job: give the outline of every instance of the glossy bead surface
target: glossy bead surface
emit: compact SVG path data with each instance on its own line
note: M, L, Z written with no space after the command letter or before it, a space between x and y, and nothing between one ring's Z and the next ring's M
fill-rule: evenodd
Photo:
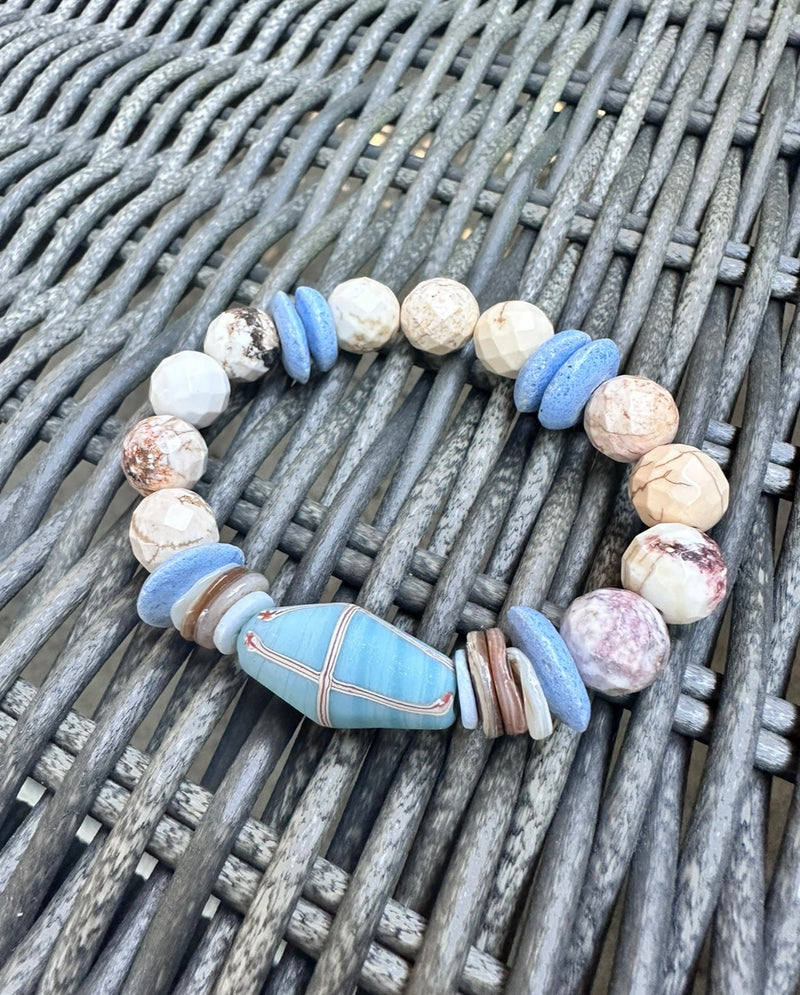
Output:
M131 546L136 558L148 571L152 571L177 553L187 548L217 542L219 534L213 513L204 500L194 492L179 488L171 488L157 491L144 498L133 512L129 532Z
M403 301L400 314L400 322L403 332L414 347L422 351L436 355L445 355L462 347L471 339L479 314L479 306L471 291L464 285L454 280L443 278L435 278L420 282Z
M170 619L173 627L180 632L183 626L186 614L189 609L218 577L230 570L232 566L241 566L237 564L225 564L199 578L188 590L174 601L170 610Z
M669 635L663 618L653 605L632 591L618 589L598 589L574 600L561 618L560 632L586 686L611 696L623 695L641 690L652 682L666 662L670 648Z
M549 338L553 336L553 326L546 314L539 307L524 301L505 301L492 306L480 315L474 330L474 341L476 354L483 365L492 372L505 377L515 379L530 355Z
M625 588L641 595L658 609L668 623L688 624L710 615L725 597L727 582L727 573L720 549L711 538L698 530L678 523L665 523L653 527L635 537L623 555L621 566L622 583Z
M704 531L713 527L723 516L728 507L729 484L718 464L701 450L691 446L672 444L657 447L641 458L634 467L629 482L629 495L638 515L646 525L651 526L665 522L677 522Z
M122 444L121 466L129 484L139 493L145 496L159 489L179 487L190 489L203 476L207 463L207 447L205 441L196 428L182 419L169 415L156 415L139 421L125 437Z
M479 718L474 689L471 681L466 653L465 649L457 649L454 654L453 658L457 680L458 702L462 725L466 730L475 730L478 726Z
M581 680L574 662L565 643L551 622L541 613L527 606L513 606L507 612L507 623L513 642L531 662L542 687L552 715L574 730L581 732L585 730L590 718L590 704L585 686Z
M479 725L486 738L496 738L503 735L504 729L498 700L491 673L487 641L483 631L470 631L466 637L466 651L469 671L475 693L480 720Z
M617 462L634 462L654 448L672 442L677 432L679 421L679 412L673 397L666 388L647 378L624 375L614 377L600 385L591 396L584 412L584 428L588 438L595 448Z
M295 306L303 324L311 357L319 370L325 372L332 368L336 361L338 353L338 345L333 315L326 299L319 291L309 287L301 286L295 290Z
M193 640L197 645L210 649L214 647L214 634L219 623L227 611L248 595L258 592L266 593L269 586L265 577L254 571L248 571L228 584L212 598L207 598L194 624Z
M270 304L273 319L278 332L281 346L281 360L288 375L294 380L300 383L307 383L311 372L311 358L305 330L301 319L288 295L283 292L277 292L273 297Z
M243 597L224 613L215 627L213 634L213 641L215 646L222 655L230 655L236 651L236 645L239 634L253 616L260 612L275 609L275 602L265 591L256 591Z
M507 659L507 651L505 637L499 628L490 628L485 631L491 673L501 713L504 731L509 735L517 735L527 731L527 724L521 690L516 684Z
M210 425L227 407L230 394L230 384L227 376L221 365L213 358L201 352L185 350L166 357L155 369L150 379L149 399L155 413L161 415L174 415L199 428Z
M553 733L553 725L552 718L544 692L531 662L523 652L515 647L507 647L507 658L509 665L521 688L529 736L535 740L547 738Z
M619 352L617 346L609 339L598 339L577 350L558 370L546 388L539 409L539 421L546 429L561 430L574 426L580 420L583 409L597 387L605 381L616 375L619 365Z
M338 728L441 729L453 724L456 683L453 661L356 605L334 603L278 608L256 614L242 630L237 641L238 662L248 674L318 724Z
M557 333L543 343L527 358L514 385L514 399L516 407L520 412L527 413L538 410L547 387L561 366L579 349L592 341L587 334L579 330L565 330Z
M257 308L245 306L227 309L211 321L208 327L203 346L204 352L219 362L229 379L235 382L249 382L257 380L274 367L279 358L280 344L276 327L268 314Z
M151 573L146 579L140 591L137 602L137 610L142 621L151 626L163 628L169 626L171 621L171 610L175 602L188 592L198 581L219 569L244 563L244 554L240 548L226 543L214 543L188 548L180 551Z
M400 305L390 288L368 277L359 277L337 285L327 299L333 315L339 347L345 351L362 354L376 350L387 344L400 327Z

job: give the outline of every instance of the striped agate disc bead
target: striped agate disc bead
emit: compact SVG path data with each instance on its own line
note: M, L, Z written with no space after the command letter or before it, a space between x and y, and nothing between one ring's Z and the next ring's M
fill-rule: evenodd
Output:
M505 637L499 628L489 628L485 633L487 644L490 670L500 709L505 732L511 736L527 732L527 724L521 692L516 684L508 663Z
M507 660L521 688L528 731L534 741L549 737L553 731L553 721L544 692L531 662L523 652L515 647L507 647Z
M466 639L467 653L470 675L472 679L479 710L482 730L487 738L496 738L504 734L504 729L500 709L490 669L488 648L485 633L481 631L468 632Z

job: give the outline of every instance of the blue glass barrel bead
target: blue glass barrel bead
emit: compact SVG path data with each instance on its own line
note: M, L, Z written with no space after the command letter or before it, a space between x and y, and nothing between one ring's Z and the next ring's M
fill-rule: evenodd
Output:
M305 329L292 301L286 293L279 291L273 296L270 306L272 317L278 332L281 345L281 357L285 370L292 379L305 384L309 379L311 371L311 358Z
M443 729L454 723L456 679L452 660L356 605L346 604L324 604L279 608L259 612L244 625L237 640L238 661L245 672L319 725L337 728Z
M295 307L303 323L311 355L320 372L326 372L332 368L336 361L338 353L338 343L333 315L326 299L320 292L311 287L299 286L295 292Z

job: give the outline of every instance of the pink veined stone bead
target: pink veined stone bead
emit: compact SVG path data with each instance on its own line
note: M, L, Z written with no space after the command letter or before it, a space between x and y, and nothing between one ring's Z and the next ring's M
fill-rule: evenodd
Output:
M625 588L641 595L661 612L668 623L688 624L710 615L725 597L727 582L727 570L719 547L709 536L692 527L676 523L665 523L653 527L635 537L622 557L621 569L622 583Z
M634 462L655 447L671 443L677 432L679 421L678 408L670 392L657 383L646 378L624 375L609 379L594 391L584 411L584 428L587 436L596 449L618 462Z
M219 534L214 516L209 506L197 493L180 488L171 488L156 491L144 498L133 512L129 534L132 549L136 558L148 571L152 571L177 553L190 547L218 542Z
M197 429L182 419L169 415L156 415L144 419L136 424L123 440L121 462L122 468L129 483L136 491L145 496L157 490L176 487L191 488L204 474L207 462L207 447L205 441Z
M710 457L695 447L677 444L658 446L641 458L634 467L629 482L629 495L636 510L643 522L649 526L665 522L678 522L704 531L710 529L721 519L728 507L729 495L729 484L718 464Z
M668 658L670 646L669 635L663 618L652 604L634 592L617 589L598 589L574 600L561 618L560 632L587 687L614 696L635 692L647 687L655 678Z

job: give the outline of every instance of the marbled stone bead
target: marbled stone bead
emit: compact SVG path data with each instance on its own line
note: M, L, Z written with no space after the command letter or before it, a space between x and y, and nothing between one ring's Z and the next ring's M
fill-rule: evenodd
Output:
M183 629L187 634L184 638L191 638L196 644L209 649L214 647L214 634L217 626L226 612L245 596L257 592L267 592L269 585L263 574L241 568L233 568L228 578L219 577L213 585L188 609L183 621ZM239 571L235 576L233 571Z
M516 379L528 357L553 334L553 326L545 313L533 304L523 301L505 301L492 306L479 317L474 330L474 342L476 354L483 365L492 372L508 378Z
M458 702L462 725L466 730L475 730L478 726L479 718L475 693L470 676L466 652L464 649L457 649L454 654L453 659L457 678Z
M213 632L213 643L222 655L229 655L235 653L237 640L240 632L253 616L261 612L274 609L276 604L271 597L264 591L256 591L244 596L222 615Z
M491 672L487 642L484 631L472 631L467 633L466 642L466 649L469 672L472 680L480 718L480 726L486 738L496 738L503 735L504 730L500 708Z
M155 413L161 415L174 415L199 428L210 425L227 407L230 394L230 384L227 376L221 365L212 357L200 352L184 350L167 357L158 364L150 379L149 399Z
M244 554L240 548L226 543L211 543L187 548L177 553L156 569L146 579L139 593L137 607L140 618L148 625L162 628L170 625L172 608L175 602L183 596L201 579L218 570L244 563Z
M257 380L273 368L279 356L280 344L276 327L268 314L258 308L244 306L227 309L211 321L208 327L203 346L204 352L219 362L229 379L236 382L248 382Z
M281 291L276 293L271 300L270 306L281 344L281 359L287 374L294 380L300 383L306 383L309 379L311 371L311 357L304 325L291 299L288 295Z
M527 731L527 724L521 691L515 682L507 658L506 640L501 630L497 628L490 628L485 631L491 673L501 713L505 733L509 735L517 735Z
M632 591L616 589L598 589L574 600L561 618L560 632L586 686L611 696L623 695L641 690L652 682L666 662L670 648L669 635L663 618L652 604Z
M584 430L594 447L617 462L634 462L655 447L671 443L676 435L679 423L679 410L670 392L654 381L641 377L625 375L612 378L599 386L591 396L584 412Z
M517 409L524 413L537 411L540 405L546 389L552 379L563 364L579 349L588 344L591 340L587 334L579 330L565 330L557 333L543 343L527 358L514 385L514 399Z
M479 314L478 303L468 288L459 282L444 278L433 278L417 284L403 302L400 314L400 322L403 332L414 347L424 352L436 355L445 355L462 347L471 339Z
M183 594L174 601L170 610L170 618L173 626L179 633L182 629L185 617L189 609L220 576L225 575L233 568L241 569L242 564L233 564L227 563L202 576Z
M148 571L152 571L177 553L190 547L218 542L219 534L214 516L210 508L198 494L182 488L169 488L153 492L142 500L133 513L129 531L131 546L136 558Z
M581 680L574 662L565 643L551 622L541 613L527 606L513 606L507 612L507 623L513 641L530 661L536 672L552 715L574 730L581 732L585 730L590 718L590 704L585 686Z
M727 572L720 549L710 537L694 528L677 523L664 523L653 527L635 537L623 555L621 566L622 583L625 588L639 594L658 609L668 623L688 624L710 615L721 602L726 594Z
M555 374L545 390L539 409L539 421L546 429L557 430L566 429L578 423L584 407L598 386L608 379L616 375L619 365L619 352L617 346L609 339L599 339L584 346L571 355Z
M549 737L553 731L553 722L544 692L531 662L517 647L507 647L507 660L515 677L521 688L528 730L532 739L539 740Z
M207 463L207 447L204 439L195 427L182 419L169 415L156 415L140 420L123 439L121 462L123 471L130 485L139 493L145 496L159 489L179 487L190 489L204 474Z
M320 725L339 728L441 729L453 724L456 681L452 660L361 608L351 604L322 604L279 608L258 613L243 628L237 640L238 663L252 677Z
M338 353L338 345L333 314L324 296L314 288L299 286L295 292L295 306L303 324L311 356L318 369L322 372L327 372L335 364Z
M338 284L327 298L333 315L339 347L348 352L363 354L376 350L387 344L400 327L400 305L390 288L368 277L360 277Z
M641 458L634 467L629 482L629 496L639 516L646 525L650 526L665 522L677 522L704 531L710 529L721 519L728 507L729 495L729 484L718 464L710 457L695 447L677 444L657 446Z

